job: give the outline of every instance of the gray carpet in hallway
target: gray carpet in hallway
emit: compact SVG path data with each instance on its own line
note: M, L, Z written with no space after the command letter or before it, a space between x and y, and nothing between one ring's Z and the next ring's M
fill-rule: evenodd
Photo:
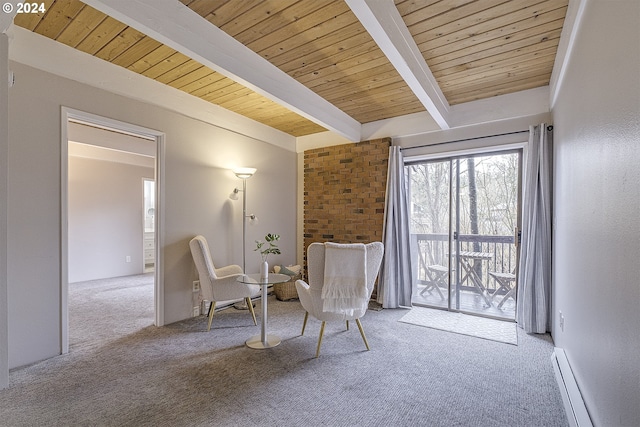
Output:
M153 285L136 276L131 282L101 286L97 281L89 291L70 290L71 353L10 372L10 389L0 390L0 426L10 426L316 426L568 426L550 360L553 346L548 336L531 336L518 331L518 346L510 345L397 322L407 310L369 311L362 320L372 351L366 352L357 327L345 332L343 324L327 324L320 359L313 358L320 324L311 318L304 336L299 336L304 313L298 301L281 302L269 297L270 331L282 337L282 345L268 350L253 350L244 346L244 341L261 330L253 324L248 312L229 309L216 313L211 332L206 332L206 318L202 316L159 328L151 326L153 315Z

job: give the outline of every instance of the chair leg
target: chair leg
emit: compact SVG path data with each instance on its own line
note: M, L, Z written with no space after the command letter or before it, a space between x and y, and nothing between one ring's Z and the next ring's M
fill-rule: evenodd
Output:
M499 310L510 297L515 299L514 297L515 293L515 289L513 288L512 287L505 295L499 304L498 305L497 307Z
M305 330L308 318L309 313L307 312L305 312L305 315L302 328L301 335L303 335Z
M254 324L255 325L257 326L257 323L255 314L253 306L253 304L250 297L246 297L246 302L248 306L250 312L252 316Z
M346 329L348 332L349 328L349 322L347 319L346 324Z
M323 321L321 325L320 333L318 341L316 355L315 357L318 358L319 356L321 346L323 335L325 324L327 322Z
M367 349L368 350L370 350L363 328L359 319L356 319L356 322Z
M211 326L215 308L216 302L214 301L212 301L210 305L208 318L209 316L207 332L208 331L210 331Z

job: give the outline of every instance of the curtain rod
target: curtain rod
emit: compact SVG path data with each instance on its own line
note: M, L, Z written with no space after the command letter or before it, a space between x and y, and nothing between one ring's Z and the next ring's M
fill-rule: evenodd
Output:
M418 146L410 147L400 148L401 151L420 148L437 146L442 145L455 143L476 140L480 139L498 137L502 136L518 134L523 133L529 133L529 130L520 130L522 131L517 131L499 134L462 139L450 141L442 142L431 144L426 144Z

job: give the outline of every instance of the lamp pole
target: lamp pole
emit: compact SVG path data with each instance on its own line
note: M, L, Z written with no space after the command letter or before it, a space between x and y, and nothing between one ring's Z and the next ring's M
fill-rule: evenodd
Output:
M246 178L243 178L243 227L242 231L243 239L242 245L243 251L242 256L243 254L243 273L247 274L246 273L246 224L247 220L246 207Z
M243 262L242 269L244 274L246 274L246 228L247 218L252 218L250 219L256 221L256 216L252 214L247 215L246 206L246 180L252 176L256 172L256 168L238 168L233 170L234 174L243 181L243 186L242 190L243 196L243 216L242 239L242 252ZM248 307L244 301L234 305L235 308L240 309L247 309ZM238 193L237 187L231 195Z

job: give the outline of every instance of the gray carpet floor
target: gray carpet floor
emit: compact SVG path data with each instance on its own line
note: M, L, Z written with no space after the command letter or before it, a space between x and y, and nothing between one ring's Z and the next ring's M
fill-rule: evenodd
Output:
M282 302L269 296L269 331L282 337L280 346L266 350L249 350L243 342L261 330L253 324L248 312L231 308L215 314L212 330L206 333L206 318L202 316L159 328L153 326L153 289L148 276L136 276L129 280L97 281L70 287L70 353L10 372L10 388L0 391L0 426L438 426L568 426L550 359L553 347L549 336L527 335L518 330L518 346L511 345L398 322L407 310L369 310L362 320L372 351L366 351L356 326L346 331L343 324L327 324L320 358L314 358L320 322L310 319L304 336L299 336L304 312L298 301Z

